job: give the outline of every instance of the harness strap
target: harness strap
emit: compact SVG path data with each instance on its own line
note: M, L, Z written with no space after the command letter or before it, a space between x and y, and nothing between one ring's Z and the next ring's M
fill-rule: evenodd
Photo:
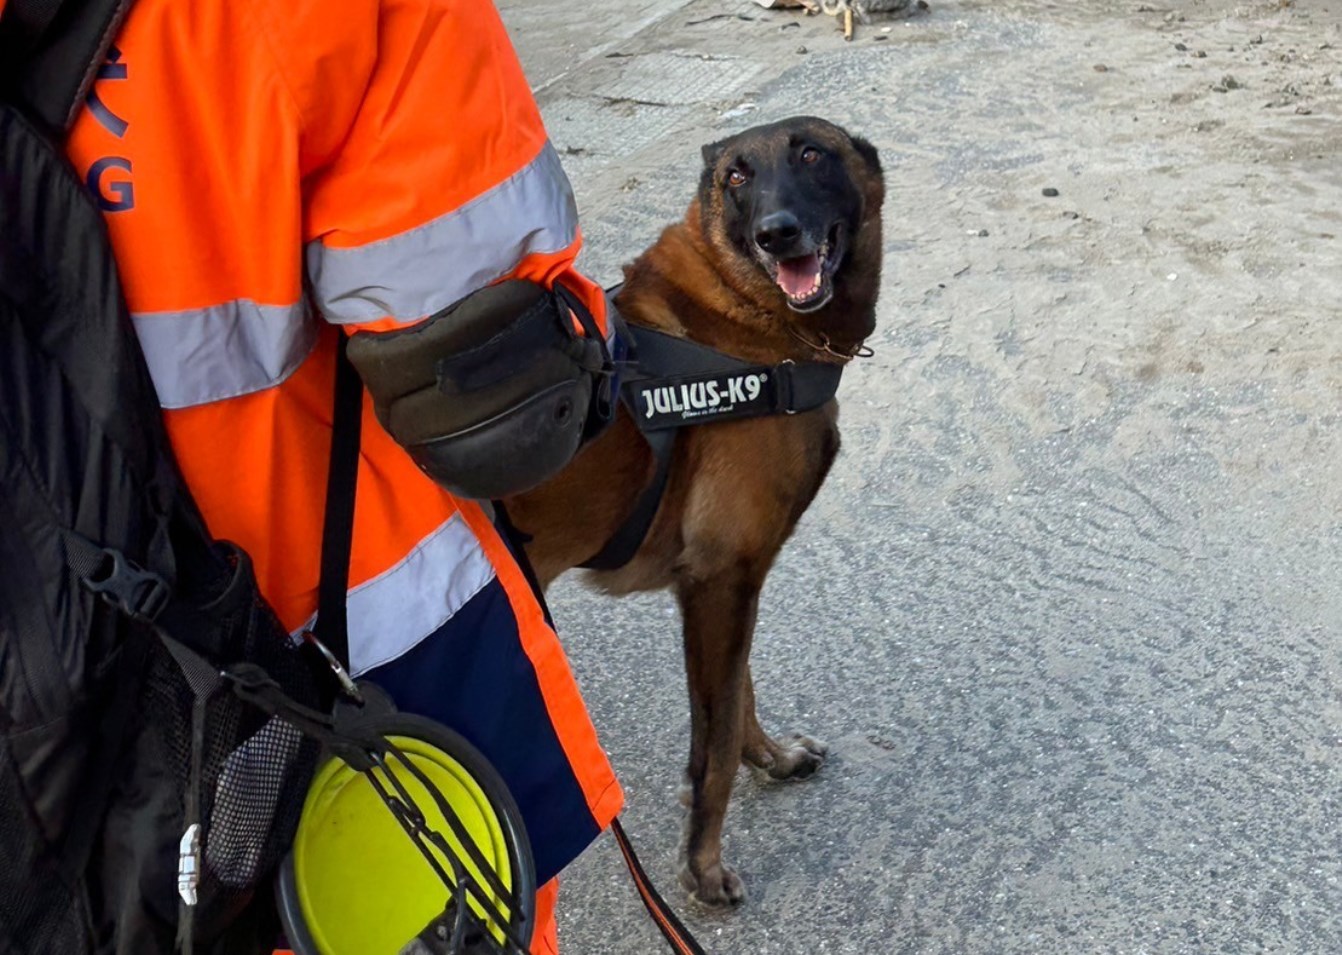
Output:
M630 329L636 345L637 367L622 389L622 396L642 432L758 416L802 413L822 406L836 395L844 365L832 363L785 361L775 365L752 365L709 347L649 328Z
M804 363L784 362L774 367L775 380L779 405L778 412L792 414L816 409L826 404L836 396L844 366L830 363Z
M698 343L656 330L619 324L619 330L630 351L620 396L657 461L652 480L643 490L621 526L594 556L579 565L585 569L613 571L631 562L649 533L669 481L676 436L681 427L763 415L803 413L823 406L836 395L844 366L830 363L786 361L772 366L753 365Z
M640 494L633 509L619 528L598 553L580 565L583 569L614 570L624 566L635 556L650 530L668 483L677 431L666 429L644 433L643 437L652 449L656 462L653 480Z

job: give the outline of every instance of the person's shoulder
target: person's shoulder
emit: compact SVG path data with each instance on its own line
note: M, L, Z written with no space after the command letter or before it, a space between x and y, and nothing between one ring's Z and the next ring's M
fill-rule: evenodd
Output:
M282 87L296 107L313 163L331 152L346 133L378 56L379 32L378 27L380 0L225 0L236 5L240 15L253 21L246 25L251 42L264 43Z
M375 46L377 42L379 9L385 0L242 0L233 9L239 10L240 14L257 18L276 43L276 55L281 61L298 62L311 54L329 55L329 47Z

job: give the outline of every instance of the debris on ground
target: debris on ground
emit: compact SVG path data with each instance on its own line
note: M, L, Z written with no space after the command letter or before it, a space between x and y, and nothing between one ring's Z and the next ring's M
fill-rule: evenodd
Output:
M869 23L873 14L908 14L924 12L930 9L930 4L925 0L754 0L757 4L768 9L803 9L807 16L821 14L836 17L841 22L845 40L853 40L855 20L864 24Z

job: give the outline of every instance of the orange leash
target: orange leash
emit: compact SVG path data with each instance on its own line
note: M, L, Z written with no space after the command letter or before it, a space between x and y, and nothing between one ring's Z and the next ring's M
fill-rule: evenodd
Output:
M650 881L619 820L615 818L611 824L612 831L641 898L650 916L677 955L705 955L704 950L667 904Z

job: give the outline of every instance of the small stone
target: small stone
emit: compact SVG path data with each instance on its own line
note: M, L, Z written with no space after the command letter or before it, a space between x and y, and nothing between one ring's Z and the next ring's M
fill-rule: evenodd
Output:
M795 50L796 54L800 55L804 55L809 52L807 46L800 46Z
M1221 81L1221 85L1225 87L1225 89L1230 90L1240 89L1244 86L1232 75L1227 74Z
M978 237L988 237L990 232L986 229L980 229L977 233Z
M1312 109L1308 107L1304 106L1296 106L1295 113L1299 115L1312 115Z
M1227 88L1222 85L1218 84L1211 87L1213 92L1222 93L1227 93Z
M1264 37L1260 34L1255 37L1250 39L1249 42L1250 45L1260 45L1264 43Z
M889 38L889 36L882 34L871 37L873 42L887 41Z
M1093 66L1094 71L1101 73L1109 72L1109 69L1106 65L1102 64L1097 64Z
M1207 58L1207 53L1203 50L1199 50L1194 53L1195 58Z
M1142 13L1156 12L1156 9L1152 6L1148 4L1142 4L1137 7L1137 12Z
M1182 52L1186 52L1188 49L1187 45L1181 42L1174 45L1174 50Z
M1043 196L1051 198L1057 197L1061 194L1058 189L1053 187L1045 187L1042 191Z
M1077 220L1081 218L1080 213L1075 211L1067 211L1063 213L1063 217L1072 220Z

